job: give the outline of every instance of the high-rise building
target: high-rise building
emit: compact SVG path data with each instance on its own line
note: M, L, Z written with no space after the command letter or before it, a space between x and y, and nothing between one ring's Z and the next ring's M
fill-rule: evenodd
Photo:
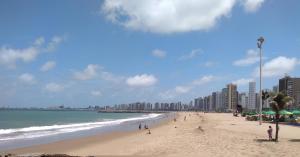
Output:
M194 100L194 106L195 110L199 110L200 108L200 97L195 99Z
M160 108L160 106L158 102L156 102L155 105L155 110L159 110Z
M278 93L279 92L279 88L278 85L274 85L276 86L273 86L273 91L271 92Z
M208 111L212 111L212 104L213 100L212 95L207 96L209 97L208 110Z
M246 108L252 110L256 109L256 82L249 82L249 87L248 102L248 106L246 106Z
M209 111L210 100L209 96L205 96L204 99L203 111Z
M222 111L222 103L223 105L222 99L223 101L222 96L222 92L218 92L220 91L216 92L216 111Z
M226 107L230 110L235 110L237 106L238 101L237 96L238 98L237 90L237 86L234 84L229 84L227 85L228 93L228 107Z
M222 91L222 102L221 111L226 111L224 110L228 109L228 88L223 88Z
M279 92L281 92L286 95L293 98L293 104L296 105L300 105L300 78L294 78L287 76L285 76L285 77L279 80Z
M217 97L217 93L215 92L213 92L211 96L212 97L211 100L212 98L211 105L211 111L215 111L216 109Z
M246 110L248 105L249 107L249 98L248 93L245 98L246 100L246 106L245 108Z
M243 109L246 108L247 104L247 98L246 93L240 93L238 99L238 104L242 106Z
M204 103L204 99L201 97L197 98L194 100L194 109L197 111L202 111L205 109L203 107Z

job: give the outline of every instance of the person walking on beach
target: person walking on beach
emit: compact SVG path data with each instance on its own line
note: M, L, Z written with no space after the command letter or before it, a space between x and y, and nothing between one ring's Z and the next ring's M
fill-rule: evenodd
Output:
M268 130L267 130L269 138L269 140L272 140L272 131L273 131L271 126L270 125Z
M142 126L140 122L139 127L139 129L140 131Z

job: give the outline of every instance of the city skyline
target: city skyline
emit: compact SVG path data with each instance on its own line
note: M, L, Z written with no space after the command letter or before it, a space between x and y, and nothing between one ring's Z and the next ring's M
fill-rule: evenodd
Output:
M53 1L0 1L0 93L0 106L25 107L37 106L44 107L63 104L67 106L79 107L89 105L110 105L135 102L181 102L188 103L195 98L207 96L217 91L221 92L226 85L231 83L236 84L239 92L249 92L249 82L256 81L256 92L258 92L258 79L259 53L256 43L257 38L264 35L263 56L264 67L263 72L263 89L272 89L273 85L278 85L278 80L287 74L293 77L299 77L300 57L300 22L296 20L300 12L300 1L293 0L288 3L279 1L263 0L251 2L247 0L235 1L213 1L206 3L201 0L192 2L188 1L183 4L179 1L173 1L172 5L166 5L159 1L143 3L136 1L94 1ZM152 15L154 7L158 16ZM177 12L185 16L176 16ZM220 93L216 93L215 97L220 97ZM145 8L141 13L139 8Z

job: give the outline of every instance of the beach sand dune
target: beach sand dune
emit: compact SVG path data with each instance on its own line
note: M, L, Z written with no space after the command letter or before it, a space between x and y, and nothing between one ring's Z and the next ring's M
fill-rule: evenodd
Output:
M176 122L171 121L151 129L151 134L147 134L148 131L145 130L121 133L114 133L103 136L93 136L84 138L62 141L54 143L24 148L10 151L15 154L36 153L60 153L64 154L86 156L90 155L101 156L157 156L178 157L211 156L229 157L238 156L264 156L262 157L275 156L279 157L281 156L296 157L300 156L300 127L289 126L285 125L280 125L279 139L278 143L267 141L267 129L270 124L274 128L276 127L272 124L264 123L260 126L257 122L245 121L244 117L233 117L232 114L220 113L182 113L179 114ZM183 120L185 115L188 120Z

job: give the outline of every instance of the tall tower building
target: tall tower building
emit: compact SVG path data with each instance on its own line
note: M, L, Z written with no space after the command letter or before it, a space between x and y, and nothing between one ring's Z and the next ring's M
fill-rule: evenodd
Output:
M212 96L211 106L211 110L214 111L216 110L217 100L217 92L213 92L211 96Z
M200 98L196 98L195 100L194 98L194 108L195 110L199 110L200 102Z
M248 106L245 108L252 110L256 109L256 82L249 82L249 89L248 102Z
M233 110L235 110L237 106L238 101L237 98L238 100L237 96L238 98L237 90L237 86L233 84L229 84L227 85L228 93L228 109Z
M294 102L293 104L296 105L300 105L300 78L292 78L288 76L285 76L285 77L279 80L279 92L281 92L286 95L293 98Z
M208 111L212 111L212 106L213 100L212 95L207 96L209 97L209 104Z
M274 85L276 86L273 86L273 88L272 92L277 93L279 92L279 88L278 85Z
M240 93L238 99L238 104L242 106L243 109L246 108L247 102L247 98L246 93Z
M226 111L224 110L228 109L228 88L223 88L222 91L222 106L220 107L221 109L221 111Z
M209 111L209 108L210 100L209 96L205 96L204 99L203 111Z
M222 92L218 92L220 91L216 92L216 111L221 111L222 103L223 103L222 100Z

